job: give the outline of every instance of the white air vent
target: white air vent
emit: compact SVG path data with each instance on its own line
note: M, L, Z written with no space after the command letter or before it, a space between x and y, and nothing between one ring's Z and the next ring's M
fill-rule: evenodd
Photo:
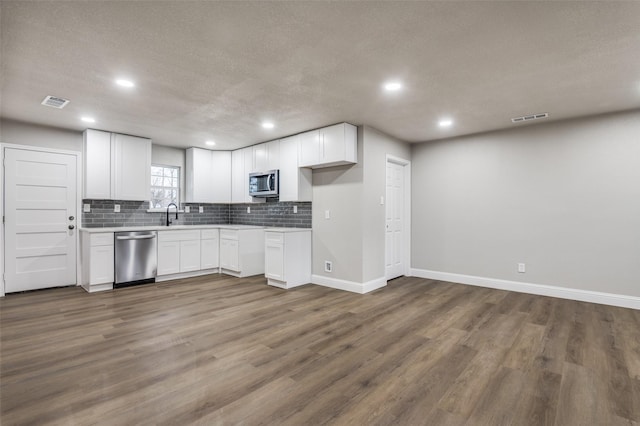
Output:
M41 104L47 106L56 108L61 109L69 103L69 100L68 100L50 95L45 97Z
M538 113L540 114L526 115L528 116L516 117L511 119L512 123L515 123L527 121L541 119L546 118L550 115L547 113Z

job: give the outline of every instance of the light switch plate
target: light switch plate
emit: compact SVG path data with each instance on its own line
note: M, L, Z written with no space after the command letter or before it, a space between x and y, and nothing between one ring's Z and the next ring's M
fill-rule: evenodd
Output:
M330 219L330 210L325 210L325 219Z
M199 206L199 213L203 213L203 206Z
M185 213L190 213L190 206L185 206L184 209Z
M525 273L526 271L526 265L523 263L518 263L518 273Z
M114 207L114 211L115 213L119 213L120 211L120 206L119 204L115 204Z
M89 204L84 204L83 207L83 212L88 213L91 211L91 205Z

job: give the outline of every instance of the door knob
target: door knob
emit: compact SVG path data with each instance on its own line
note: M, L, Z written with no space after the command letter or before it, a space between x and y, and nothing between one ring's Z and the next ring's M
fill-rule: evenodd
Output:
M68 229L72 230L76 227L74 225L70 225L69 224Z
M73 216L69 216L68 220L69 219L71 221L75 219L75 217Z

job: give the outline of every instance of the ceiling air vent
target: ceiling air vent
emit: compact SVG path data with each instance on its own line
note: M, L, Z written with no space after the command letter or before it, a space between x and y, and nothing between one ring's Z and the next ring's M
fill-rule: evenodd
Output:
M550 115L547 113L538 113L540 114L526 115L528 116L516 117L511 119L512 123L516 123L546 118Z
M69 103L69 100L68 100L50 95L45 97L41 104L47 106L56 108L61 109Z

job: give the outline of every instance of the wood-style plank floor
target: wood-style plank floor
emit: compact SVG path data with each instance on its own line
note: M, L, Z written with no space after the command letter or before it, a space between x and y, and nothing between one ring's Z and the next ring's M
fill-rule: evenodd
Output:
M62 288L6 296L0 301L1 339L0 398L1 424L123 425L254 424L287 425L343 424L357 425L638 425L640 421L640 311L413 278L400 278L372 294L361 295L310 285L286 292L266 285L263 277L243 279L215 275L87 295L81 288Z

